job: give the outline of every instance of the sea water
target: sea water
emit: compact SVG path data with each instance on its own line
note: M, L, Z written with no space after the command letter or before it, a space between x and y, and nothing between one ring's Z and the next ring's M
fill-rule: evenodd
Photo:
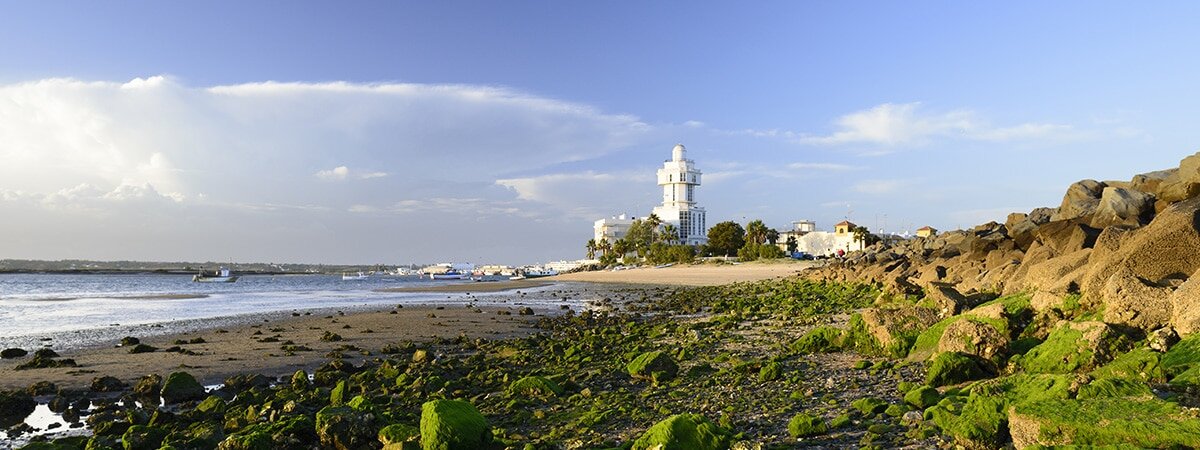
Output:
M145 274L0 274L0 348L53 346L56 350L84 347L133 331L143 336L211 327L223 318L232 322L252 320L263 314L296 311L365 309L382 305L456 303L468 301L478 304L509 304L512 294L456 294L424 292L385 292L380 289L402 287L426 287L471 281L435 281L414 277L373 276L363 280L342 280L340 275L246 275L234 283L196 283L187 275Z

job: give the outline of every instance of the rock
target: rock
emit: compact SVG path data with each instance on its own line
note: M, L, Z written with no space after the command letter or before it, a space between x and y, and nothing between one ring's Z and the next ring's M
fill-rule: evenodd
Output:
M533 315L534 313L533 309L531 307L525 306L527 307L523 307L518 310L518 314L523 316L528 315Z
M1043 315L1051 311L1065 312L1067 297L1065 294L1046 292L1048 291L1038 291L1033 294L1030 301L1030 305L1033 310Z
M1172 175L1177 173L1179 169L1164 170L1135 175L1130 182L1130 188L1139 191L1152 194L1157 192L1161 183Z
M149 353L153 352L159 349L158 348L145 344L141 344L139 343L130 348L128 352L132 354Z
M186 372L174 372L167 377L161 388L160 395L166 404L173 404L191 401L203 400L207 396L204 387L195 380L196 379Z
M166 437L168 433L164 430L154 427L143 425L133 425L128 428L122 437L122 443L125 450L158 450Z
M137 345L141 342L138 338L130 336L126 336L120 340L120 346L124 347L129 346L133 346Z
M273 380L261 374L245 374L241 375L236 375L228 377L224 380L224 386L225 390L237 393L254 388L266 388L272 385Z
M250 432L252 433L237 434L226 437L217 447L218 450L268 450L273 448L273 442L272 438L269 434L262 432Z
M641 354L629 363L626 367L627 372L631 377L638 378L649 379L655 382L668 381L676 377L678 372L678 365L669 355L661 351L654 351Z
M565 392L558 384L551 380L540 376L528 376L514 382L509 386L509 392L515 396L526 396L542 398L549 398L561 395Z
M1085 267L1093 250L1089 248L1080 250L1031 265L1028 269L1022 284L1026 290L1051 292L1059 295L1079 292L1079 286L1086 271Z
M926 384L935 387L957 384L967 381L977 380L992 377L996 374L989 362L973 355L954 352L945 352L936 356L927 368Z
M328 406L317 412L315 418L315 427L316 433L323 448L342 450L347 450L370 447L375 441L377 437L373 423L374 417L369 413L357 410L348 406Z
M1152 284L1141 278L1128 268L1121 267L1111 275L1102 292L1104 307L1104 320L1109 323L1124 325L1148 331L1166 326L1172 321L1172 288Z
M37 403L27 392L15 391L0 391L0 428L6 428L20 423L35 410Z
M8 348L0 351L0 358L5 359L11 359L20 358L29 354L26 350L19 348Z
M1194 273L1170 295L1171 318L1170 322L1180 337L1186 337L1200 332L1200 270Z
M1104 322L1090 321L1092 322L1065 322L1052 331L1044 342L1035 347L1020 358L1020 365L1031 373L1058 373L1087 372L1112 360L1116 355L1130 347L1130 343L1127 338Z
M1050 220L1057 221L1088 218L1094 214L1100 202L1102 192L1105 187L1104 183L1089 179L1076 182L1068 187L1057 213Z
M1109 279L1120 269L1128 269L1128 272L1150 284L1162 285L1166 278L1183 279L1200 269L1200 197L1172 205L1158 214L1150 224L1119 237L1119 248L1110 253L1095 256L1090 259L1089 268L1082 285L1082 292L1086 298L1099 299L1103 298L1100 291L1106 288Z
M1165 327L1151 332L1147 335L1147 347L1155 351L1162 353L1169 351L1172 346L1180 341L1180 337L1175 330L1169 327Z
M1102 229L1109 226L1120 225L1139 227L1149 222L1155 213L1154 205L1156 199L1152 194L1130 189L1106 187L1100 199L1099 204L1089 224L1093 228Z
M302 368L294 373L290 380L290 384L293 390L298 391L302 391L308 389L310 386L310 381L306 372Z
M93 378L90 386L91 392L118 392L126 389L128 385L115 377L107 376Z
M142 377L133 387L133 393L143 399L148 399L157 404L160 397L160 393L162 382L162 376L155 374L151 374Z
M485 418L470 403L456 400L435 400L423 403L420 423L421 443L423 449L456 450L466 450L482 448L492 443L493 439L490 426Z
M790 419L787 427L789 434L793 439L824 434L827 432L827 424L819 417L815 417L805 413L798 413Z
M937 349L938 353L954 352L976 356L986 360L997 361L1007 355L1010 339L991 325L986 323L974 321L968 318L956 321L947 326L939 340Z
M781 364L775 361L771 361L763 365L759 372L759 380L764 382L775 381L781 378L783 369Z
M969 308L975 306L972 301L958 292L952 285L945 283L932 283L925 289L926 295L926 299L931 302L939 312L942 318L956 315Z
M1083 249L1092 247L1101 230L1090 227L1086 222L1079 220L1055 220L1039 226L1034 232L1037 241L1051 249L1054 256L1072 253Z
M412 361L415 363L421 363L426 362L430 359L427 351L423 349L418 349L413 352Z
M57 358L61 356L52 349L48 348L40 348L34 352L34 358Z
M680 414L668 418L653 425L639 438L633 443L632 450L726 450L730 445L731 437L728 431L711 422L703 416L692 414Z
M869 336L876 340L883 351L896 355L904 356L917 334L939 321L939 314L935 309L915 306L904 306L897 308L872 308L864 309L861 313L862 324Z
M196 406L194 410L205 414L216 415L223 415L226 410L226 404L224 400L214 395L210 395Z
M53 382L47 381L41 381L31 384L25 391L32 396L38 396L54 394L58 391L58 387Z
M923 410L938 403L942 398L939 392L935 388L928 386L922 386L911 390L904 395L904 401L916 408Z
M379 431L377 438L384 446L384 450L420 450L420 429L411 425L403 424L393 424L385 427Z
M868 416L882 412L887 408L888 403L882 400L872 397L865 397L854 401L851 403L851 407L856 409L865 416Z
M1014 448L1064 445L1113 448L1200 448L1200 421L1193 413L1174 403L1167 402L1152 396L1140 397L1073 399L1057 399L1018 403L1008 410L1007 418Z

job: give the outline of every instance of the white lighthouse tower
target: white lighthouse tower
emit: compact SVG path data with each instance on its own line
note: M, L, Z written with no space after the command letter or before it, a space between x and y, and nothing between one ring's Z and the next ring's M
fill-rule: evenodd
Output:
M657 171L657 184L663 187L663 205L654 208L653 212L665 223L673 224L678 231L680 243L691 245L701 245L707 242L704 208L696 206L695 188L701 184L701 172L696 169L693 161L686 159L686 148L681 144L677 144L672 151L672 159L665 162L662 168Z

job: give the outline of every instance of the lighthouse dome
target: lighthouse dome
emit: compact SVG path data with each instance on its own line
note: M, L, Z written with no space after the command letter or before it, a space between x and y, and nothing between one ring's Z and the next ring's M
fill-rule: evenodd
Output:
M685 158L686 147L682 144L678 144L673 147L672 153L672 159L677 161L686 159Z

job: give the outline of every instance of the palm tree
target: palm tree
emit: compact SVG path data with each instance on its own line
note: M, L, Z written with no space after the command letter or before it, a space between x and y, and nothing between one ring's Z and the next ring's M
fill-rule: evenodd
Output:
M747 242L752 242L756 244L763 244L767 239L767 228L761 220L755 220L748 223L745 229Z
M586 244L587 257L590 261L590 259L595 259L597 248L597 244L595 239L589 239Z
M608 254L608 252L612 250L612 245L606 238L602 238L597 244L597 249L603 254Z
M675 244L678 240L678 229L672 224L668 223L663 225L661 235L663 241L671 245Z
M779 236L779 232L774 229L768 229L765 236L767 243L774 245L778 242Z
M619 256L624 256L631 251L629 244L625 239L618 239L613 243L612 248Z

